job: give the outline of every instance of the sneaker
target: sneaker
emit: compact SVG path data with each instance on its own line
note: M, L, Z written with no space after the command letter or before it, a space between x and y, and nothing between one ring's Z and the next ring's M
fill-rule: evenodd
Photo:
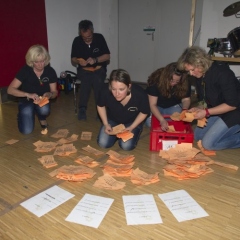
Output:
M41 130L41 134L46 135L48 133L48 129L46 128Z
M83 107L79 109L78 116L78 120L86 120L86 108L83 108Z

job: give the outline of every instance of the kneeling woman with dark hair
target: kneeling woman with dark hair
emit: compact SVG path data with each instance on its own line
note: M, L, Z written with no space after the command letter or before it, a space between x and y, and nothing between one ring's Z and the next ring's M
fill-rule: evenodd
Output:
M97 141L100 147L105 148L109 148L113 146L117 140L118 140L119 146L124 150L130 150L134 149L137 145L143 127L143 123L150 111L148 97L144 90L139 86L132 83L128 72L122 69L118 69L112 71L110 75L109 86L102 90L99 97L97 104L97 109L103 124L100 129ZM119 125L123 123L126 129L134 134L133 138L125 142L121 139L118 139L115 135L111 135L112 127Z

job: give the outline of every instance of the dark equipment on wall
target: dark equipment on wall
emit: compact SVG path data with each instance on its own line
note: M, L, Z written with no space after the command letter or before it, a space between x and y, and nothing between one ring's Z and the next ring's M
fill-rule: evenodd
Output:
M240 10L240 2L235 2L237 3L234 3L230 5L226 8L225 8L223 12L223 16L226 17L234 15L237 17L235 18L239 18L240 16L239 14L237 14Z

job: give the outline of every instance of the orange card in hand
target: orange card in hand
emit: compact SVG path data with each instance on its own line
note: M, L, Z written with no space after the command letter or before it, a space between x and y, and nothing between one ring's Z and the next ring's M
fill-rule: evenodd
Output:
M39 97L39 101L34 101L34 103L40 105L38 106L42 107L48 103L49 103L49 99L46 97Z
M119 133L116 135L119 139L120 138L125 142L132 138L133 138L134 134L132 132L128 131L124 131L124 132Z

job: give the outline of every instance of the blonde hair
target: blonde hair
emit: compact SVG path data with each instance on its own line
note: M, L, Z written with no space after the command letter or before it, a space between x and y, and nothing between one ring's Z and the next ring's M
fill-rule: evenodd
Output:
M206 72L210 67L212 65L212 61L210 56L209 56L205 50L197 46L193 46L186 49L185 50L179 58L178 60L177 67L180 70L185 70L185 64L188 64L194 66L192 67L197 67L202 69L203 73L207 73Z
M42 60L46 61L44 63L45 66L49 64L50 60L51 59L49 54L45 47L41 45L32 45L28 50L25 57L26 61L26 64L31 67L33 67L33 62L41 60Z

